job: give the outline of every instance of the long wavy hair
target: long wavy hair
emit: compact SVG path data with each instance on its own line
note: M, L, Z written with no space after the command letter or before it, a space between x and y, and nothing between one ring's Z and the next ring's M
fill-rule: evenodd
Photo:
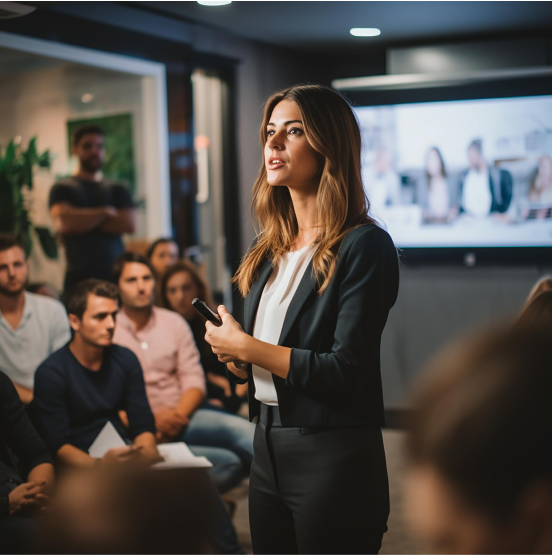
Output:
M320 156L321 161L319 186L317 194L317 220L318 232L313 260L313 270L319 295L327 288L335 271L339 247L343 239L351 229L374 221L369 215L369 203L361 179L361 135L356 117L347 100L337 92L327 87L318 85L298 85L275 93L266 101L260 135L263 151L267 138L267 125L277 104L284 100L294 101L300 110L305 136L310 145ZM253 189L252 212L254 226L256 222L257 239L244 257L233 280L243 297L247 295L258 274L262 261L268 257L275 266L283 254L291 249L298 232L298 224L289 190L282 186L272 186L268 183L264 157Z

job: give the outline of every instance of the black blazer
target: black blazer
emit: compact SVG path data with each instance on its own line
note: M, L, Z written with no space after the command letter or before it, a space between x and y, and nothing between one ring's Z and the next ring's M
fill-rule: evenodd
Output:
M379 427L384 425L383 399L380 366L380 341L390 308L394 305L398 292L399 275L397 251L388 233L375 225L364 225L349 232L341 244L335 273L329 285L322 295L315 293L315 279L312 274L312 261L308 266L287 311L278 344L292 348L289 374L285 380L273 374L273 379L277 393L282 424L287 427ZM267 259L262 263L257 279L245 300L243 329L246 333L252 334L257 310L263 290L273 270L271 262ZM229 371L229 378L242 384L248 382L249 420L260 414L260 403L255 397L255 385L249 364L249 380L240 380Z

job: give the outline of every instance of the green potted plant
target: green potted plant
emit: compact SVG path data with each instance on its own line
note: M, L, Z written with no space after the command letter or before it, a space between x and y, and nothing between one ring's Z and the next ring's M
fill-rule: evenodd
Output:
M24 150L12 140L5 149L0 148L0 232L8 232L13 234L21 241L25 248L28 257L32 253L33 239L32 229L36 232L45 255L51 259L56 259L58 255L57 241L48 228L33 225L25 197L25 189L33 190L33 173L36 168L50 169L51 159L48 149L39 155L36 144L36 136L30 140L27 150Z

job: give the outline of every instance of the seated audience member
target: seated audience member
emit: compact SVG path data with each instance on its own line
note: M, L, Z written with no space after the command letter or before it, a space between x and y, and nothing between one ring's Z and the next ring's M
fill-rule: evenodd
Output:
M156 280L159 280L168 267L174 264L179 259L179 251L178 246L175 241L169 238L161 238L156 240L149 246L146 257L149 261Z
M536 282L528 296L524 306L526 307L536 296L543 292L552 290L552 275L545 275Z
M524 308L515 325L517 327L538 327L541 329L549 331L551 340L552 342L552 290L544 291L535 296Z
M37 282L33 283L30 283L26 288L27 291L35 294L44 296L52 298L58 300L59 296L54 287L48 283L44 282Z
M417 184L417 201L422 209L423 217L425 223L447 223L453 220L457 214L452 205L455 199L455 195L449 178L446 171L444 161L438 148L434 147L429 150L427 155L425 169L425 178L421 179Z
M433 363L430 374L413 397L407 444L409 463L407 482L407 506L413 531L427 544L423 552L446 553L552 553L552 443L550 439L552 375L550 364L552 357L552 343L549 330L519 329L489 332L451 347Z
M132 351L112 343L116 316L119 307L117 287L110 283L92 279L81 282L73 289L67 305L71 327L74 333L72 341L54 353L41 364L36 372L34 405L39 432L58 462L72 467L92 467L98 464L114 464L137 459L147 463L159 460L155 437L155 424L146 395L142 370L138 360ZM107 422L111 422L124 440L133 440L133 446L111 449L100 459L93 459L87 451ZM128 430L122 423L118 413L122 410L127 412L129 424Z
M32 425L11 381L4 373L0 371L0 553L19 553L27 551L29 542L34 531L34 523L32 519L46 504L54 484L54 469L52 459L46 447ZM14 464L10 452L17 457L19 470Z
M85 279L93 278L109 280L113 262L124 250L122 234L135 232L136 224L136 211L128 187L105 178L102 172L105 156L104 131L96 125L86 125L77 129L72 138L72 151L79 161L79 168L74 175L56 182L51 189L49 198L50 212L58 232L64 240L67 263L63 295L67 295L76 284Z
M252 446L254 426L243 418L230 414L201 408L205 397L205 378L200 363L200 357L188 324L179 314L153 306L154 275L146 259L134 253L125 253L117 261L114 268L114 278L119 286L122 306L117 318L114 342L131 349L140 360L144 373L147 394L155 417L158 441L185 441L196 455L206 456L213 464L212 476L221 494L234 487L248 474L252 460Z
M511 174L507 171L494 167L490 168L483 154L482 140L473 140L468 148L468 155L470 167L461 182L459 195L460 211L476 217L484 217L492 213L501 214L506 213L511 203L513 191L513 182Z
M53 299L25 291L28 277L28 266L23 246L10 234L0 234L0 367L14 383L22 401L26 404L32 402L35 371L40 363L52 353L67 343L71 336L66 311L61 303Z
M207 285L201 277L195 265L187 261L181 261L168 268L161 279L161 306L176 312L186 319L192 331L196 345L200 353L201 363L207 379L207 391L209 403L222 406L230 412L237 413L247 393L247 384L237 385L227 379L226 365L220 362L210 346L205 340L205 319L199 315L191 303L196 297L206 302L213 309L213 305Z
M171 239L165 238L161 238L154 241L149 247L146 255L154 274L156 280L155 297L155 305L162 306L160 298L160 281L167 268L175 263L179 257L179 252L178 245Z

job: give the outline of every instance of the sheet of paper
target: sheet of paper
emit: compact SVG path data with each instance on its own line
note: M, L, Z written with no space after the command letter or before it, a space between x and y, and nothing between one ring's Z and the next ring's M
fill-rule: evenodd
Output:
M89 449L90 456L94 458L102 458L109 449L123 447L127 445L110 421L108 421L105 425L92 444Z
M196 457L185 443L181 442L175 443L158 444L158 450L164 461L157 464L153 467L157 469L170 468L205 468L212 467L212 463L205 457Z

